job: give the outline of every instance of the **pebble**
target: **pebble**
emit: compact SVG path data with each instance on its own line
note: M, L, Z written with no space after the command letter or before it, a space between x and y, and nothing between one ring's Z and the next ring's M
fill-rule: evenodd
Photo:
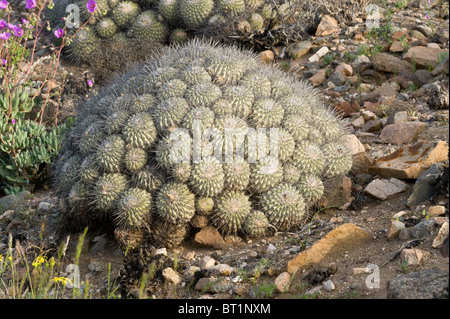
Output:
M267 252L270 253L275 251L276 250L278 249L271 243L270 242L267 248Z
M322 285L323 289L330 292L331 291L336 289L335 285L334 285L333 281L329 280L325 282Z
M166 281L175 285L179 284L182 280L181 277L171 268L169 267L162 270L162 275Z
M155 252L155 256L160 255L168 256L167 255L167 249L165 248L158 248L160 249L156 249Z
M277 288L278 291L282 293L286 292L289 290L291 281L290 275L288 272L284 272L279 275L276 278L274 283Z
M411 229L411 235L415 238L417 239L429 236L432 232L434 228L435 224L433 220L426 220L422 221L416 225Z
M434 248L440 248L443 246L444 242L449 235L449 222L445 222L441 227L438 233L438 234L433 241L432 246Z
M208 269L213 266L215 265L215 259L209 256L205 256L199 263L199 267L202 269Z

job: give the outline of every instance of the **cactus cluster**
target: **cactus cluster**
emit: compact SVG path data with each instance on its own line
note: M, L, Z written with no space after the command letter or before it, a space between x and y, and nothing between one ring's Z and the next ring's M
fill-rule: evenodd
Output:
M192 40L185 44L169 47L148 61L140 68L127 73L80 106L78 117L73 129L66 137L64 151L54 169L61 209L66 219L72 224L89 223L109 217L116 228L116 235L121 239L127 233L159 241L166 245L178 245L189 234L189 230L212 224L224 235L234 234L258 237L263 236L271 229L286 231L299 226L306 220L308 207L322 197L324 188L322 182L326 177L348 173L352 164L352 158L345 146L345 125L331 110L324 106L315 90L307 83L294 80L274 66L262 65L252 52L205 41Z
M281 16L287 16L289 6L285 5L280 6L281 0L266 1L260 0L166 0L144 1L120 0L96 0L97 8L93 13L89 12L86 7L87 0L54 0L54 5L44 11L45 17L49 22L53 31L68 26L67 22L72 23L77 19L73 10L65 9L70 5L78 5L79 26L83 26L84 31L77 32L77 28L67 28L68 33L75 35L73 41L68 46L71 56L75 59L82 62L92 62L92 55L100 54L107 44L120 45L125 51L127 47L135 47L133 40L139 40L150 43L180 43L186 41L191 35L208 33L206 29L218 31L223 30L225 26L238 21L250 33L260 31L275 21L282 21Z

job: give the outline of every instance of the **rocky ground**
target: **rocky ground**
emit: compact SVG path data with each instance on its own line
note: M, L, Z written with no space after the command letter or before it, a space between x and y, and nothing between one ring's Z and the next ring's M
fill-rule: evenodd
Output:
M308 81L323 94L325 103L336 108L349 124L349 144L353 150L355 164L349 176L329 180L328 191L313 219L300 230L290 233L279 233L259 240L236 237L223 238L212 226L193 232L190 239L176 250L142 245L138 251L124 253L107 230L87 232L79 262L82 285L89 282L89 295L93 298L131 297L229 299L245 298L270 299L323 299L448 298L449 277L448 240L448 224L449 62L449 32L448 3L431 1L432 9L426 9L427 1L407 1L407 7L397 5L400 1L387 2L397 8L391 16L382 10L381 25L392 25L393 31L387 39L369 32L364 15L345 26L325 15L314 36L284 48L276 48L260 53L263 61L277 63L294 77ZM0 254L7 254L9 234L21 244L13 249L17 255L22 248L31 259L42 253L53 257L62 244L65 248L61 277L66 275L64 266L74 263L78 234L59 233L52 218L56 205L55 190L49 185L30 194L25 192L0 198ZM73 115L77 101L91 92L85 80L93 79L88 65L78 66L64 60L60 66L69 73L62 98L61 116ZM48 43L42 38L36 68L43 67ZM0 298L8 298L12 292L0 290ZM142 274L146 274L146 280L140 290Z

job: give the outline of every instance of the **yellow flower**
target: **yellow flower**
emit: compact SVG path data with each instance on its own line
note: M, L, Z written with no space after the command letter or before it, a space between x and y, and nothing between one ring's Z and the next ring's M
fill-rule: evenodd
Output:
M55 283L60 283L65 286L67 283L71 283L72 281L69 279L65 277L56 277L53 279Z
M46 261L46 257L45 257L40 256L36 258L34 262L33 260L32 266L36 268L38 267Z
M51 267L54 267L55 263L55 261L53 257L51 259L50 257L49 263Z
M3 262L3 254L0 254L0 263Z

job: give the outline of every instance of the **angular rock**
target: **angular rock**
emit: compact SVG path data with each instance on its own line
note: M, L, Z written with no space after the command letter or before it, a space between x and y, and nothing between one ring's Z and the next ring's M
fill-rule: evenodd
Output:
M416 266L420 265L425 257L429 255L429 252L426 252L422 250L416 248L406 249L407 248L401 250L400 256L401 260L408 266Z
M306 40L307 41L301 41L297 43L294 43L289 49L289 53L291 57L295 60L297 60L303 56L307 53L308 53L312 46L311 42Z
M449 234L449 222L445 222L441 227L438 233L438 234L433 241L432 246L434 248L439 248L443 247L443 245L446 239L448 238Z
M275 58L274 53L270 50L266 50L260 53L260 60L264 63L269 64L273 62Z
M435 76L441 74L449 74L449 57L447 57L435 67L431 73L431 74Z
M326 16L323 16L317 28L315 35L318 36L325 36L330 35L337 32L339 30L338 25L338 21L334 18L328 15L324 15Z
M410 232L413 237L417 239L423 238L429 236L433 231L435 226L435 222L432 220L423 220L412 228L411 228Z
M382 122L380 120L376 119L375 120L371 120L365 123L361 129L362 132L376 132L380 130L382 126Z
M364 118L361 116L360 116L351 123L354 128L362 128L364 126L365 122Z
M433 196L436 190L436 186L434 184L434 180L437 179L444 170L444 167L442 163L437 163L432 165L429 169L422 173L417 179L413 187L413 190L406 202L407 207L414 207L427 200Z
M214 266L215 264L215 259L209 256L205 256L199 263L199 267L202 269L209 269L209 268Z
M352 202L354 198L352 195L351 186L352 188L352 182L350 178L346 176L337 176L330 178L323 181L325 190L324 195L319 202L319 205L324 208L327 207L337 207L337 208L345 206L347 204Z
M316 87L322 84L326 79L326 71L327 70L324 69L320 70L314 75L308 79L314 87Z
M331 280L329 280L325 282L322 285L323 289L327 291L331 291L336 289L335 285L334 284Z
M391 241L399 237L399 235L402 229L405 229L406 227L404 223L393 219L392 221L391 219L391 224L388 230L387 235L387 240L390 241Z
M414 61L417 65L422 67L426 67L430 66L434 68L438 65L438 59L441 53L448 51L440 49L427 47L423 46L416 46L410 48L407 53L403 57L403 59L409 61Z
M280 293L284 293L288 291L290 287L290 280L291 282L290 274L287 272L283 272L276 278L274 283Z
M287 269L288 273L291 274L295 271L300 271L327 259L359 246L373 239L372 235L365 230L362 229L353 224L347 223L349 224L344 224L332 230L324 237L307 250L300 253L293 259L288 262Z
M179 284L182 280L181 277L171 268L169 267L162 270L162 276L164 277L165 281L171 283L175 285Z
M216 228L210 225L208 225L202 229L196 234L194 238L194 242L205 246L209 246L213 247L217 249L221 249L224 248L225 244L224 240Z
M235 268L230 266L226 264L217 264L219 265L214 265L210 267L207 268L209 273L213 276L224 275L224 276L228 276L234 272L235 270Z
M391 46L390 45L389 51L395 53L402 52L404 51L404 47L402 43L399 41L394 41Z
M351 76L353 73L353 68L348 64L344 62L342 62L336 67L335 72L339 73L345 76Z
M339 103L334 105L334 107L338 113L344 117L348 117L352 114L350 113L355 113L360 111L360 107L359 103L355 100L350 100L352 101L347 101Z
M390 54L386 53L378 53L371 56L370 60L373 65L375 70L392 73L398 73L402 71L411 69L411 65L409 62L400 59Z
M389 180L385 179L377 179L368 184L364 190L364 192L376 198L381 200L385 200L399 193L406 191L408 188L407 184L395 178L390 178Z
M388 83L384 83L380 86L376 88L373 92L373 93L378 94L382 97L384 96L385 97L396 96L398 93L398 89L395 87L393 87L397 84L393 84L396 82L386 82Z
M352 156L357 154L365 152L365 150L364 146L357 137L353 134L349 134L345 136L345 143L350 152Z
M387 299L432 299L443 298L448 295L449 277L449 273L439 268L435 268L433 269L425 270L404 275L397 275L397 277L388 281L387 286Z
M418 85L419 83L418 87L420 87L425 84L429 82L432 78L432 75L430 71L423 69L419 70L417 70L414 74L417 79Z
M368 170L373 174L377 174L383 177L393 177L401 179L415 179L432 165L438 162L448 160L448 144L444 141L432 142L420 141L413 145L405 145L389 155L376 159L374 164L375 165Z
M446 210L445 207L446 206L439 205L435 205L437 206L433 206L429 207L427 215L430 217L436 217L442 215L444 215Z
M320 59L322 57L329 52L329 51L328 47L325 46L321 48L307 60L310 62L318 62Z
M427 124L423 122L417 122L404 122L396 124L392 124L385 126L382 130L380 134L380 139L387 143L398 145L402 145L403 144L412 142L421 133L425 130Z

